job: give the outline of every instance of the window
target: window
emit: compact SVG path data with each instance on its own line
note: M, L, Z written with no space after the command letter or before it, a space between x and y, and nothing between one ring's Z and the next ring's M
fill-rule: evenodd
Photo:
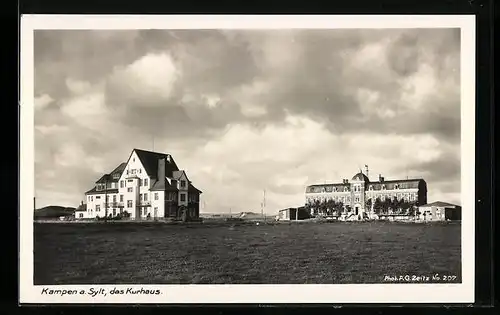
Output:
M159 197L157 192L155 192L154 197L155 200L158 200Z
M370 192L371 191L373 191L373 186L371 184L369 187Z
M143 194L139 194L139 200L142 201L143 199Z
M91 198L91 201L93 201L93 196L89 197Z
M128 208L132 208L132 200L127 200L127 206Z
M116 195L113 195L113 202L116 202Z
M127 180L127 182L134 182L132 181L134 180L131 179Z
M96 205L96 212L100 212L100 205Z
M385 190L386 188L386 186L384 185L382 185L382 190Z
M79 218L83 218L83 213L79 213Z
M136 174L136 170L134 168L132 171L131 169L131 174L135 175Z
M127 170L126 172L127 176L129 174L129 170Z
M185 180L181 180L180 182L180 186L181 188L185 188L186 186L186 181Z
M142 173L142 169L139 169L139 173Z
M394 189L399 189L399 185L397 184L395 184L394 187Z
M344 187L344 192L348 192L348 187Z
M144 201L148 201L148 196L146 193L143 195Z
M148 178L144 179L144 186L148 186L148 179L146 179Z
M186 194L180 194L180 201L184 202L185 200L186 202Z
M100 199L100 196L96 196L96 199Z
M133 162L135 162L135 156L133 159Z
M133 192L133 188L132 187L128 187L127 190L129 192Z
M123 197L125 196L121 195L120 196L120 202L123 202L124 198Z

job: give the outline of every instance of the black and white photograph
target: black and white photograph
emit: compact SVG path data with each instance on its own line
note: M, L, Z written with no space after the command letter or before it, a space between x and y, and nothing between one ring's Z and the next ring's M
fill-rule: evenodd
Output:
M276 303L473 302L474 282L474 18L469 16L298 16L175 16L119 17L63 16L56 18L35 15L22 17L21 129L20 296L22 302L45 303Z

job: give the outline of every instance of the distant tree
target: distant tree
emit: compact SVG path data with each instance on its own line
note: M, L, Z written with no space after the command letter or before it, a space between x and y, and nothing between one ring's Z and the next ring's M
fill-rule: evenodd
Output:
M341 201L339 201L335 203L334 209L337 214L338 215L339 215L343 212L344 206L343 202Z
M381 200L381 208L380 213L388 214L386 213L388 213L390 208L391 208L391 200L389 198L385 198L382 202Z
M374 202L374 211L376 215L380 214L383 210L383 204L380 198L377 197Z
M397 211L399 204L398 200L396 196L394 196L390 201L390 208L392 211L393 212L397 212Z
M321 203L320 201L316 199L313 204L314 210L315 210L315 214L319 214L320 210Z
M322 208L324 213L329 216L332 213L333 209L332 211L335 201L332 199L327 199L323 202L323 206Z
M373 197L369 198L366 198L365 201L365 207L366 211L370 211L372 207Z

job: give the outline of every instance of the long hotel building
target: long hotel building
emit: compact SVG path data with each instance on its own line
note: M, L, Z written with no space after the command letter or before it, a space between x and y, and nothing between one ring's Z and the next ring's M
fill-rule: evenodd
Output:
M419 178L415 179L385 180L385 178L379 175L378 181L372 181L361 171L352 177L351 181L344 179L342 183L310 185L306 187L306 204L318 201L334 200L338 202L342 202L344 206L349 206L355 215L359 215L363 217L364 213L370 213L372 209L366 207L367 201L374 201L378 197L382 201L396 197L399 201L400 199L411 202L416 201L419 205L423 205L427 203L427 185L424 179Z

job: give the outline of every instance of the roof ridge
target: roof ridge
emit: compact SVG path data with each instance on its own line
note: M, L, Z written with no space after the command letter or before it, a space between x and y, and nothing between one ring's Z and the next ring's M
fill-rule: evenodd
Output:
M151 153L163 155L172 155L169 153L160 152L156 151L146 150L142 149L134 148L133 151L140 151L148 153Z

